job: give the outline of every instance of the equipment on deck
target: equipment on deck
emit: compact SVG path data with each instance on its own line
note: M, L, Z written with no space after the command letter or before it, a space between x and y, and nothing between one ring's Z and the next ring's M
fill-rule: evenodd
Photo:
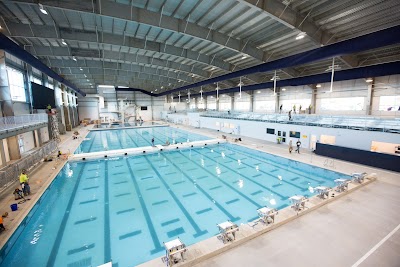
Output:
M219 231L224 243L228 242L226 241L231 241L235 240L235 232L239 231L239 229L238 225L235 224L228 220L228 221L218 224L217 224ZM233 238L232 239L229 235L231 234Z
M178 263L180 259L184 262L184 254L187 250L186 245L178 238L168 242L164 242L164 246L166 250L166 258L167 266L171 266L176 263Z
M270 220L273 224L275 216L276 215L278 214L278 210L273 208L265 207L264 207L257 210L258 215L260 218L260 220L266 224L270 223Z

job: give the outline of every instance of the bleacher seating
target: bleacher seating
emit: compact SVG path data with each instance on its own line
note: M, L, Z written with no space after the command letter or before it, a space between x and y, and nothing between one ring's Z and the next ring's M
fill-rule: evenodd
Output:
M292 119L290 122L287 114L266 114L250 112L231 112L229 113L225 111L221 112L215 111L208 111L201 114L202 117L211 117L227 119L242 120L261 121L266 122L283 123L301 125L338 128L352 129L356 130L389 132L396 133L400 133L400 118L390 119L386 119L374 117L340 116L318 115L292 114Z

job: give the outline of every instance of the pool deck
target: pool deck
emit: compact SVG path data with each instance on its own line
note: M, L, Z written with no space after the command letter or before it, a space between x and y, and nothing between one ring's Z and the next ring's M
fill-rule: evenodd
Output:
M276 144L252 138L242 137L243 142L235 143L244 146L320 167L349 174L353 172L377 173L377 181L371 183L360 188L354 192L343 194L341 198L334 198L324 202L322 207L314 210L322 201L315 199L306 204L310 207L304 211L304 216L280 225L286 216L297 215L290 208L280 212L274 225L266 227L261 225L253 227L245 225L237 236L237 241L224 245L215 237L205 240L204 250L212 249L211 243L217 246L219 256L212 252L200 262L187 260L182 264L190 266L196 263L200 266L254 266L258 265L279 266L353 266L357 262L362 261L360 266L400 266L400 231L398 231L400 220L400 174L393 172L318 156L302 148L300 154L293 153L289 154L287 145ZM8 212L8 217L4 219L4 224L7 230L0 234L0 246L2 247L64 165L67 160L59 160L50 162L42 162L32 171L28 174L30 178L32 195L28 196L31 200L19 205L18 211L11 212L10 205L16 202L12 194L14 185L0 195L0 213ZM80 132L81 139L72 140L72 131L62 136L61 151L74 151L86 135L91 126L75 128ZM213 130L197 128L179 125L170 125L178 128L213 138L222 138L222 133ZM146 263L142 266L166 266L159 258ZM258 231L271 231L255 238L251 235ZM188 256L192 253L196 259L198 250L189 248ZM223 134L228 136L228 141L232 141L238 136ZM244 238L246 233L252 238Z

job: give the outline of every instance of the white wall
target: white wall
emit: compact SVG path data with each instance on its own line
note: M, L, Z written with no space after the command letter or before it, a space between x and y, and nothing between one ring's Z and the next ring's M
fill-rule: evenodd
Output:
M31 132L28 132L18 135L18 138L22 138L23 139L24 147L24 153L25 153L35 148L35 145L33 131L29 131Z
M279 131L286 131L286 144L288 144L291 139L295 142L296 138L289 138L290 131L300 132L301 140L303 148L311 148L311 135L315 135L318 141L321 135L328 135L337 137L335 145L359 149L370 151L372 141L400 144L400 134L368 131L360 131L347 129L331 128L308 126L286 124L263 122L238 120L204 117L200 117L198 113L188 113L188 115L178 114L168 114L168 118L175 122L198 127L199 120L201 128L207 128L221 131L221 134L234 132L236 135L239 131L240 136L247 136L275 143L278 135L266 134L266 128L271 128L275 129L275 134Z
M28 103L20 102L13 102L13 108L14 114L15 116L27 114L30 114L30 107Z
M98 120L99 118L99 107L98 98L94 98L82 97L78 99L78 109L79 117L82 121L85 118L89 118L93 120Z

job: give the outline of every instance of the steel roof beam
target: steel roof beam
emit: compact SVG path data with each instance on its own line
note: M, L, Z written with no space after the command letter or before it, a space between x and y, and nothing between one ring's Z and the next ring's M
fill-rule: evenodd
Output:
M97 32L90 31L72 30L66 28L42 25L31 25L8 22L7 24L11 33L10 37L37 38L45 38L58 40L63 39L67 41L72 41L94 43L101 45L105 44L112 45L117 45L126 48L136 48L142 50L156 52L161 54L172 55L184 59L188 59L207 65L219 68L228 71L232 68L231 64L220 59L187 49L182 48L153 41L150 41L137 38L109 33L103 33L97 37Z
M77 58L83 57L84 58L90 58L107 59L116 60L140 64L152 65L160 67L165 68L171 69L171 73L172 72L184 73L182 76L190 74L194 74L204 79L209 77L208 72L198 68L188 65L182 64L175 62L146 56L137 54L128 53L113 51L108 51L100 50L100 55L98 50L88 49L61 47L32 46L31 46L25 48L27 51L40 57L55 56L66 57L70 57L74 56Z
M103 16L110 17L127 21L132 21L149 26L182 34L188 36L197 38L211 43L215 43L225 48L239 53L243 53L259 60L264 59L264 52L246 41L233 38L227 35L205 27L190 22L186 20L179 19L155 12L135 7L106 0L100 0L89 2L78 0L61 1L45 0L41 0L40 3L47 8L54 8L79 12L92 13ZM36 1L32 0L12 0L11 2L22 4L26 4L37 5Z
M318 46L325 45L332 43L336 40L333 35L326 31L324 31L316 24L305 16L296 11L290 7L277 0L238 0L251 5L256 6L267 13L274 19L278 21L288 27L299 32L299 33L304 32L308 37L311 40ZM358 61L356 57L349 55L343 56L339 57L344 63L350 67L354 67L358 66Z

